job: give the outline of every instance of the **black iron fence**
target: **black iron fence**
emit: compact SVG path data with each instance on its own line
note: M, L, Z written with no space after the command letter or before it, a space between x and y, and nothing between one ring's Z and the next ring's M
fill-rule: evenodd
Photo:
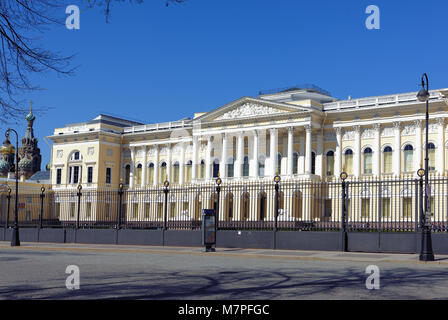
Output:
M216 184L207 184L150 188L138 190L98 190L48 191L42 194L19 194L18 207L19 226L90 228L189 229L200 229L201 223L202 209L218 209L218 230L280 230L303 231L337 231L342 229L343 205L342 182L283 181L278 184L278 192L274 182L246 182L240 183L224 182L218 189ZM412 232L418 230L421 212L420 207L422 192L421 180L415 179L402 180L347 181L345 187L346 226L348 231L375 231ZM432 178L430 182L430 201L433 231L446 232L448 228L448 178ZM9 228L14 220L15 196L3 192L0 196L0 226Z

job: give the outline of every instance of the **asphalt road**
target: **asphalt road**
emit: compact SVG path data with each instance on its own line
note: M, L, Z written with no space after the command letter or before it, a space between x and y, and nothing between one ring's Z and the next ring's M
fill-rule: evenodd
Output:
M314 254L303 252L291 257L287 254L269 255L266 250L250 255L245 251L236 249L225 251L229 254L200 253L200 249L155 249L112 246L79 246L75 248L62 245L32 245L12 249L5 243L0 244L0 299L221 299L427 299L448 299L448 263L423 264L404 259L389 262L384 260L385 256L371 254L363 256L365 261L358 261L359 254L336 260L325 258L326 254L321 254L319 259L313 259ZM69 275L65 273L67 265L77 265L80 271L80 290L70 290L66 289L66 280ZM380 289L368 290L365 285L367 277L366 266L376 264L380 271Z

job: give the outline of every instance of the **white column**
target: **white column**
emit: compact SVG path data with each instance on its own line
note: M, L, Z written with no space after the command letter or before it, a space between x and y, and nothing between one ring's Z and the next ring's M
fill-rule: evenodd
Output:
M253 155L253 167L252 172L250 175L253 177L258 177L259 165L259 146L258 131L256 130L254 130L253 135L253 146L254 150Z
M288 141L287 160L287 174L290 176L294 175L293 174L293 145L294 145L293 141L294 133L294 129L293 127L289 127L288 130Z
M299 174L304 174L305 172L305 145L303 132L300 132L299 141L299 157L298 170Z
M179 172L179 183L181 186L184 182L184 175L185 157L185 146L184 142L180 142L181 153L180 157Z
M401 126L400 122L395 122L393 123L394 129L394 140L393 161L393 172L395 176L400 176L401 172Z
M141 149L143 149L143 157L142 172L141 187L145 187L147 182L146 172L147 164L147 147L145 146Z
M355 134L354 158L353 161L353 171L354 175L356 178L360 177L361 171L361 147L360 130L360 126L358 125L353 126L353 127Z
M374 124L373 127L374 133L374 137L373 164L373 174L375 177L379 177L380 175L381 161L381 156L380 158L381 153L380 136L380 125L378 124Z
M122 182L124 183L125 176L124 178L125 173L124 166L124 148L121 148L121 154L120 171L120 182Z
M154 186L155 186L159 183L158 178L159 180L159 146L157 145L154 146L155 150L155 154L154 169Z
M336 140L335 157L334 170L334 174L336 178L339 178L341 172L342 164L342 130L340 127L336 127L338 128L335 128L336 134Z
M414 122L415 128L415 137L414 166L414 172L416 173L420 168L424 168L424 165L422 159L422 150L423 152L422 145L422 120L417 120Z
M235 177L237 178L242 177L242 168L244 160L244 137L242 133L238 133L237 140L237 149L235 167Z
M443 118L437 118L438 130L437 140L436 159L436 169L439 174L443 174L444 170L444 129L445 125L444 123L445 119Z
M195 181L197 178L197 167L198 163L197 159L198 151L198 137L196 136L193 137L192 150L192 154L193 152L192 159L192 181Z
M220 166L220 177L227 177L227 135L228 134L224 133L222 135L222 148Z
M277 174L277 165L278 160L277 156L278 152L278 133L277 129L270 129L270 157L271 171L271 175L274 176ZM281 174L280 171L278 174Z
M212 166L211 159L211 155L212 145L211 136L207 136L207 140L206 157L206 180L210 180L211 178L211 164Z
M167 159L168 157L167 164L167 179L171 184L171 173L172 163L171 165L172 159L172 155L171 144L167 144Z
M306 125L305 128L306 133L305 152L305 173L307 174L311 174L312 158L312 129L311 125Z
M135 164L135 147L130 147L131 153L131 163L130 178L129 187L132 188L134 187L134 182Z
M323 175L323 169L322 171L323 165L323 130L321 129L320 128L317 132L317 141L316 160L316 175L320 176L322 179Z

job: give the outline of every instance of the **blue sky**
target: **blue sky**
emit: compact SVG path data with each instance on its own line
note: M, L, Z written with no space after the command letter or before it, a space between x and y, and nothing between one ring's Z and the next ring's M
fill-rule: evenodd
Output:
M165 0L147 0L141 5L118 4L113 7L111 20L108 25L99 9L81 12L81 30L68 30L61 26L50 29L43 35L42 42L50 48L67 55L77 53L72 65L80 66L75 75L68 78L49 73L32 79L46 90L22 96L34 100L34 105L52 107L44 115L36 114L35 130L43 156L43 168L49 160L50 149L42 138L52 134L54 128L70 123L88 121L100 113L107 113L150 123L169 121L192 116L194 112L211 110L243 96L256 96L259 90L311 83L330 91L336 98L359 97L404 92L417 90L421 74L426 71L429 75L431 88L448 88L447 59L448 2L439 0L414 1L406 0L348 0L344 1L324 0L305 1L293 0L189 0L183 5L165 7ZM365 27L366 7L373 4L381 9L381 30L369 30ZM17 127L23 136L26 123ZM77 4L78 0L70 0L67 4ZM61 10L60 17L65 17L65 10Z

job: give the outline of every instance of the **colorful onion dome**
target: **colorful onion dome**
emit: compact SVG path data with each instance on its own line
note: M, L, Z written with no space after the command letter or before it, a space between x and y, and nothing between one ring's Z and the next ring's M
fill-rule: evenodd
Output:
M15 149L11 143L10 142L8 138L6 138L3 143L1 147L0 148L0 154L15 154Z
M9 172L10 168L10 166L8 162L4 159L0 159L0 172L5 173Z
M19 169L25 171L29 169L32 169L32 161L26 157L24 158L22 158L19 162Z

